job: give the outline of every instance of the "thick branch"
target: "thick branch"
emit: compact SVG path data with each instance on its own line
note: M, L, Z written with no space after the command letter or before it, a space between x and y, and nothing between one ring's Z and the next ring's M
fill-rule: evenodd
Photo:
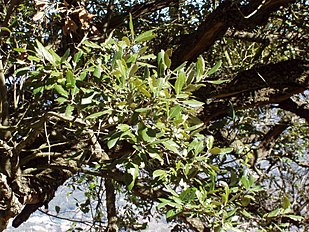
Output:
M151 1L146 2L148 3L143 3L137 4L131 8L130 12L126 12L120 15L113 16L108 20L104 20L108 22L108 25L104 25L106 24L100 22L96 24L97 29L101 32L104 32L107 27L109 31L120 26L124 23L129 16L130 13L134 19L151 13L169 6L171 3L178 2L178 0L153 0Z
M270 104L277 104L286 100L295 94L300 93L309 88L309 76L308 65L302 61L298 60L291 60L262 66L238 73L229 83L217 86L208 84L196 92L195 95L201 100L206 102L208 99L212 99L212 103L204 107L204 116L206 125L212 120L226 115L232 106L234 110L250 108Z
M78 170L77 166L77 162L72 160L71 161L67 161L62 158L59 158L53 163L65 165L66 167L70 167L70 169L55 169L47 168L38 174L34 176L29 179L18 179L13 183L11 187L19 194L18 198L20 203L25 204L25 206L21 212L17 215L12 224L15 227L17 227L28 219L32 213L36 211L40 207L47 203L53 198L58 187L60 186L75 173L75 170Z
M291 99L290 98L280 103L278 106L280 108L291 112L294 113L300 117L305 119L308 124L309 122L309 110L305 108L304 109L304 105L301 106L299 105Z
M289 126L287 123L283 122L280 122L282 123L279 123L269 130L260 143L256 152L257 152L256 162L258 162L263 159L267 158L271 153L273 146L274 148L275 142L279 137Z
M0 57L0 126L8 126L9 124L9 107L7 97L7 90L6 83L3 66L2 59L2 57ZM7 140L10 136L10 132L9 130L5 130L3 133L0 129L0 139L2 139Z
M106 178L105 180L106 198L107 215L108 221L108 225L106 231L109 232L117 232L118 230L117 219L116 202L116 198L115 189L112 180Z
M246 28L253 28L258 25L265 23L270 14L276 11L282 6L286 6L290 3L295 2L295 0L274 0L252 1L246 6L240 7L235 4L235 1L227 0L218 6L211 14L207 16L204 22L200 25L196 31L184 37L180 46L175 52L173 56L173 65L177 66L186 61L193 61L202 53L210 48L218 39L222 38L229 28L233 27L239 30L242 30Z

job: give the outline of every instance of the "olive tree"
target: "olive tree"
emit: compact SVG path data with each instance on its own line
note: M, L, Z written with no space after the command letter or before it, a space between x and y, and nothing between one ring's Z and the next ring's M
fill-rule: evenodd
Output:
M203 231L256 228L275 231L294 228L305 229L308 221L308 134L308 15L308 3L304 1L263 0L259 1L184 1L180 0L126 1L30 1L12 0L1 4L0 114L0 229L6 229L9 218L14 218L12 226L17 227L28 219L31 214L52 200L58 187L69 182L72 189L79 188L85 193L85 198L76 204L83 213L92 212L91 228L97 230L116 231L120 228L140 229L146 227L137 219L150 217L154 210L177 224L173 229ZM117 201L121 196L128 204L123 213ZM61 215L61 205L51 210L51 214Z

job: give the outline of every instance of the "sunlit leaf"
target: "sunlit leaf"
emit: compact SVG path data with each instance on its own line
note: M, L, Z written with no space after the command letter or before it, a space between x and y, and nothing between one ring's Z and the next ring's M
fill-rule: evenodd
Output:
M60 85L56 84L55 86L54 84L54 89L61 95L67 98L69 95L69 93Z
M180 113L182 109L183 108L179 105L174 106L171 110L170 108L169 114L169 116L172 120L175 116L176 118Z
M51 64L56 65L55 59L54 58L52 54L37 40L36 41L37 47L36 49L45 59L51 63Z
M72 113L74 109L74 106L70 104L68 105L67 106L65 112L65 116L68 117L72 116Z
M183 101L183 103L191 107L195 108L200 107L204 105L204 103L196 100L186 100L188 101Z
M162 142L162 143L166 149L167 149L175 153L179 153L178 149L179 147L174 141L170 140L166 141Z
M152 39L156 36L153 32L155 30L151 30L144 32L136 37L135 41L138 43L145 42L143 41L148 41Z
M282 207L285 209L289 208L291 204L289 199L285 194L282 199Z
M168 211L167 210L166 217L166 218L170 218L176 215L176 214L175 210L171 209Z
M186 81L186 77L184 72L185 71L181 70L180 71L178 74L175 84L175 90L177 95L180 94L181 91Z
M76 83L76 80L72 71L70 70L68 70L66 74L66 87L69 88L74 88Z
M154 178L160 177L158 178L161 179L167 176L167 174L165 170L161 170L159 169L154 171L152 177L153 175L153 179Z
M129 26L131 34L131 35L134 39L134 28L132 15L130 12L129 19Z
M127 171L127 173L131 175L132 176L132 180L127 186L128 190L132 190L133 186L134 188L135 181L138 175L139 171L139 166L137 164L131 163L132 168L131 166Z
M108 148L110 149L114 147L119 139L121 139L119 137L115 137L115 138L110 139L107 143Z
M106 114L108 114L111 112L109 111L101 111L99 112L98 112L91 114L86 117L86 119L95 119L100 117Z
M218 70L221 66L222 64L222 60L221 60L217 62L214 67L211 68L207 73L208 76L213 74L218 71Z

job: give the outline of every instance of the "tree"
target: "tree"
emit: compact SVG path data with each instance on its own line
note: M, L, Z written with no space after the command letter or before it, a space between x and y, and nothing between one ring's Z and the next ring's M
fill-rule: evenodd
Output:
M174 230L190 228L199 232L232 228L261 228L274 231L292 228L306 229L308 221L308 123L308 7L307 1L277 0L245 1L181 1L177 0L127 1L44 1L30 1L12 0L1 4L0 114L0 230L6 229L9 218L14 218L13 226L17 227L33 213L52 199L58 187L71 178L72 189L84 184L86 200L78 206L85 213L94 207L92 227L97 230L116 231L120 228L139 229L138 216L148 217L154 207L169 220L179 223ZM116 199L121 196L138 210L127 209L126 213L120 214ZM56 208L56 214L61 212L61 206Z

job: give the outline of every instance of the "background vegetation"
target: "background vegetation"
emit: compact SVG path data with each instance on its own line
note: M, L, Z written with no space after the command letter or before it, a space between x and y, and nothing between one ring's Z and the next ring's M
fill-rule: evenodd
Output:
M12 0L1 2L0 9L0 152L0 231L6 229L9 218L14 218L13 226L17 227L28 219L30 215L52 199L58 187L67 182L72 190L77 189L84 191L85 199L76 199L76 206L81 212L91 214L92 220L87 223L89 230L102 231L135 230L146 228L147 223L141 222L141 218L147 220L156 212L175 223L174 231L217 231L258 229L263 231L308 230L308 124L309 120L308 97L308 4L307 0L215 1L153 0L149 1L95 0L91 1L71 0L38 0L32 1ZM61 218L62 209L60 204L49 212ZM116 204L119 198L125 199L126 205Z

